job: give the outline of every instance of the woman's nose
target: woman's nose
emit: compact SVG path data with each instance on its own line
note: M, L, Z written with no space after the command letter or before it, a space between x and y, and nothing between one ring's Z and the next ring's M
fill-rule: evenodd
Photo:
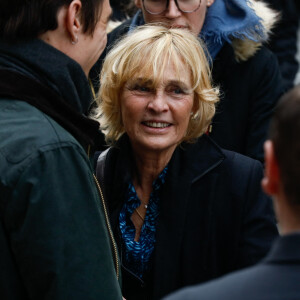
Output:
M166 11L165 12L165 16L166 18L173 19L181 15L181 12L178 7L175 1L176 0L170 0Z
M148 109L149 109L157 113L164 112L168 110L169 108L168 103L167 96L162 93L156 93L149 102L148 105Z

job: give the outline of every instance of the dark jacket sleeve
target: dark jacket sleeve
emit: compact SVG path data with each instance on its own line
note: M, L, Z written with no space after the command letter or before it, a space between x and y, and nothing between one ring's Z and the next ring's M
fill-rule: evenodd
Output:
M103 212L96 187L88 161L83 152L76 146L65 145L60 147L42 150L22 171L17 184L13 190L11 200L6 206L4 224L15 262L29 299L39 300L44 299L55 300L76 299L122 299L119 286L114 267L113 258Z
M258 160L264 161L263 144L267 137L269 122L277 102L283 93L287 90L283 84L282 79L277 60L272 52L265 47L261 47L254 56L243 62L237 62L234 56L234 52L231 45L224 45L214 62L213 73L214 82L219 85L221 90L221 99L217 106L216 114L213 119L213 127L210 135L222 148L240 153Z
M267 138L269 125L271 117L279 99L287 89L287 88L283 83L278 64L273 54L266 49L262 49L257 55L258 56L254 65L255 67L248 71L252 73L247 75L256 78L252 81L252 85L251 98L248 109L246 142L245 153L242 153L248 156L259 160L263 163L264 159L263 146L264 142Z

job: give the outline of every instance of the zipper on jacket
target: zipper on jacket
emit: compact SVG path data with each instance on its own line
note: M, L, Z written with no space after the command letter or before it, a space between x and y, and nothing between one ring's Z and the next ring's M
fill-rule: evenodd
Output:
M114 260L117 278L118 280L119 278L119 264L118 253L116 243L114 238L109 220L108 213L105 201L100 184L95 175L94 173L93 175L94 179L96 183L103 207L106 221L107 226L111 241L113 248L113 249L115 260Z

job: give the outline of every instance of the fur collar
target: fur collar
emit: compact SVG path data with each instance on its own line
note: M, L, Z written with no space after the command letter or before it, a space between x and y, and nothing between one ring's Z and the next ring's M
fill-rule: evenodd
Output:
M274 27L279 19L280 15L279 13L268 7L268 6L265 2L254 0L248 0L248 5L253 8L255 12L261 19L262 24L265 29L266 36L269 37L271 34ZM246 61L250 58L255 55L255 54L259 49L262 45L262 42L257 42L247 39L242 39L244 40L234 38L232 41L232 46L234 50L236 60L239 62Z

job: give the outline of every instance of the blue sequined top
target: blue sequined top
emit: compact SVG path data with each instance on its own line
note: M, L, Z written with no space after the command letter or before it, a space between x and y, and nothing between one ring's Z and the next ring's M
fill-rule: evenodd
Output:
M142 279L144 274L150 269L152 255L156 241L155 238L156 226L159 213L159 191L164 183L167 171L167 165L152 185L152 193L151 193L143 226L142 227L140 237L138 242L134 241L136 231L134 225L131 220L131 216L137 207L139 207L141 204L134 187L131 181L129 184L125 202L119 216L119 221L122 238L122 249L123 263L129 270Z

